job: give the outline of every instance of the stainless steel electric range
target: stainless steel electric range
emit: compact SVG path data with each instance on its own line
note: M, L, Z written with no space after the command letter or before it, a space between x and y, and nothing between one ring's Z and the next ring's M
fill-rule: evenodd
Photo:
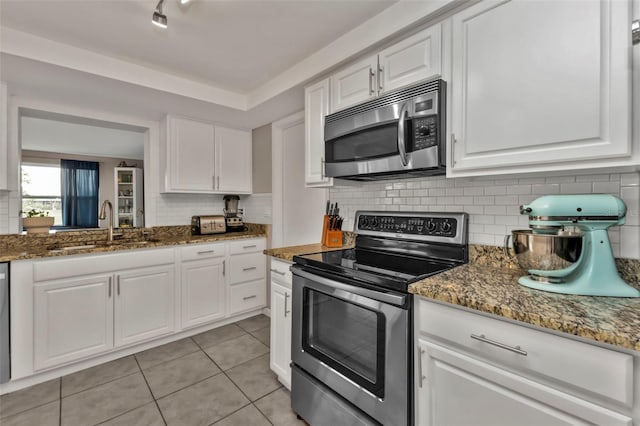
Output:
M294 257L293 275L292 324L292 409L311 425L413 425L413 298L407 287L414 282L465 263L468 259L468 217L466 213L439 213L358 211L355 218L356 248Z

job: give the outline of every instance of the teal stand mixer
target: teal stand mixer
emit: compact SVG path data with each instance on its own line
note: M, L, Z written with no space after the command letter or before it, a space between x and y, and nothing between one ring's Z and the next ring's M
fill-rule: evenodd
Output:
M563 245L562 234L567 227L577 228L582 234L581 250L576 261L565 268L544 270L528 269L529 276L523 276L517 281L523 286L555 293L600 296L625 297L640 297L640 291L629 285L619 277L607 232L609 227L625 224L626 206L622 200L615 196L602 194L590 194L586 195L553 195L543 196L526 205L520 207L521 214L529 215L530 237L547 235L551 237L560 236L559 246Z

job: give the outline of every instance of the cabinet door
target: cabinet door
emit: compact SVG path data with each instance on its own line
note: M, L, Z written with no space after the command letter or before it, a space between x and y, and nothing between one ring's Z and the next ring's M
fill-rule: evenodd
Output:
M441 75L441 25L435 25L396 44L379 53L378 83L380 92L386 92L431 77Z
M7 142L8 136L8 125L7 127L8 119L7 113L8 115L7 101L8 103L7 87L4 82L0 82L0 190L8 189L8 169L7 171L8 146Z
M213 124L199 121L176 117L167 117L167 176L165 176L165 192L200 192L209 193L214 192L214 178L215 174L214 165L215 144Z
M418 372L417 395L417 424L424 426L430 425L509 426L515 425L526 426L583 425L598 424L631 426L632 422L631 418L558 391L468 356L426 341L419 340L420 364L415 368Z
M184 262L181 267L182 303L182 329L214 321L225 317L225 286L223 274L223 266L224 258L214 258L205 260Z
M627 157L631 154L630 113L631 92L628 24L630 20L630 2L608 0L581 2L579 8L572 2L565 1L485 0L453 16L451 103L452 107L452 173L476 170L475 174L487 174L480 169L492 168L503 171L548 170L580 167L576 160L595 160Z
M252 137L250 132L234 129L232 129L216 126L216 191L220 192L245 193L251 193L252 187Z
M107 351L113 347L113 280L111 275L97 275L79 279L69 279L39 284L34 286L34 368L38 370L66 363Z
M115 346L121 346L163 335L172 333L175 329L174 320L174 265L162 266L138 269L134 271L116 274L115 303Z
M378 63L376 54L347 68L338 72L330 77L331 85L332 113L363 101L374 98L377 94L376 81L375 77Z
M280 381L284 384L287 389L290 389L291 375L290 363L291 361L291 290L271 280L271 319L270 366L272 371L277 374Z
M329 114L329 100L330 96L329 87L329 79L325 79L305 89L305 182L307 186L333 186L333 179L329 178L324 175L324 124L325 116Z

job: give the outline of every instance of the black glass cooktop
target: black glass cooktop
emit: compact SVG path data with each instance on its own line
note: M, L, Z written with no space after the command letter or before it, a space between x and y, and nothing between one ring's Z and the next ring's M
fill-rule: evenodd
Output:
M294 262L331 274L335 274L374 285L399 291L406 292L409 285L414 282L456 266L456 263L441 261L391 253L354 248L349 249L303 255L294 257Z

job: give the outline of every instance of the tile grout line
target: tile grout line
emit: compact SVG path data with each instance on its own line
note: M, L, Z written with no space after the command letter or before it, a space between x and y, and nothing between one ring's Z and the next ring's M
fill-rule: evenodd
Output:
M168 424L161 409L160 408L158 402L153 393L142 368L141 367L137 359L134 354L134 358L142 376L147 386L153 401L157 408L165 425L166 426Z
M59 380L59 426L62 426L62 377L60 377Z
M139 372L134 372L126 374L116 377L104 382L98 383L88 388L83 389L69 394L64 396L62 396L62 392L61 390L60 398L61 400L66 398L80 394L80 393L88 391L93 389L113 382L133 375L139 373L141 373L141 371L137 371Z

